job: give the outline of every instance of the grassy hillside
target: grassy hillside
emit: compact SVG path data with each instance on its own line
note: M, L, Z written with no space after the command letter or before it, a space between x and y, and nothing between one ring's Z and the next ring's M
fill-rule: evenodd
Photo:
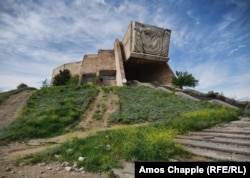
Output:
M135 161L168 161L176 156L183 156L187 154L175 143L174 139L177 135L185 132L189 130L195 130L213 125L216 123L233 120L238 116L238 112L236 110L223 108L218 108L213 111L211 110L195 111L184 113L179 117L174 118L170 120L157 123L153 123L147 126L125 128L123 129L100 132L95 135L88 137L84 139L76 138L63 144L64 145L51 149L49 149L34 155L30 155L18 160L17 163L24 162L33 164L40 162L58 161L62 162L66 161L70 163L71 166L76 163L78 168L83 166L86 171L97 172L107 171L114 167L121 167L121 163L120 160ZM78 160L80 156L85 158L83 162Z
M115 94L116 92L120 99L119 103L119 109L110 117L110 121L115 123L119 122L124 123L135 123L147 121L153 121L170 119L179 116L183 113L192 111L196 111L206 109L213 109L218 107L212 105L206 102L199 102L184 98L181 97L174 94L158 90L143 86L135 86L131 87L122 87L114 88Z
M51 87L43 88L32 95L29 99L26 106L16 120L6 128L0 131L0 139L9 141L16 140L22 140L34 138L40 138L49 137L61 134L69 129L74 127L79 121L80 115L84 113L99 91L97 86L85 85L83 86L69 86ZM103 89L106 93L111 90L117 94L119 98L117 102L118 108L109 118L109 122L114 123L123 123L127 124L134 123L138 123L148 121L160 121L171 122L174 120L179 119L181 123L185 123L183 116L192 117L193 121L197 119L200 123L200 129L211 125L203 120L207 117L212 117L211 124L222 121L227 115L225 109L210 104L206 102L199 102L180 97L173 94L143 86L132 86L130 87L104 87Z
M59 147L47 150L43 152L23 158L18 161L25 161L30 163L45 162L55 160L62 161L68 161L72 166L76 161L78 167L83 166L86 171L92 171L97 172L102 171L106 171L113 167L121 167L120 159L132 161L168 161L173 157L184 153L182 150L174 141L175 136L191 130L197 130L211 126L217 123L224 122L237 119L240 114L238 110L214 106L208 103L189 100L169 93L142 86L132 86L130 87L104 87L103 90L108 93L111 90L119 96L119 101L117 101L118 109L110 116L109 121L115 123L136 123L148 121L154 121L146 126L136 127L105 131L83 139L77 138L65 143ZM74 125L79 117L79 114L85 111L91 101L97 95L98 91L95 87L89 86L83 86L81 87L61 87L49 88L39 91L34 95L30 99L25 109L15 123L5 130L4 138L19 138L21 134L23 138L30 138L32 133L37 137L51 136L62 133L66 127ZM78 161L79 156L85 157L84 161ZM23 128L30 133L28 134L21 132ZM52 134L50 129L57 132ZM57 159L54 155L61 155Z
M49 137L61 134L66 131L67 128L72 127L76 124L79 119L81 114L86 110L91 102L95 97L98 93L98 89L93 86L85 85L87 86L75 86L51 87L43 88L32 95L29 99L26 106L16 120L7 127L0 131L0 139L8 141L17 140L22 140L34 138L38 138Z

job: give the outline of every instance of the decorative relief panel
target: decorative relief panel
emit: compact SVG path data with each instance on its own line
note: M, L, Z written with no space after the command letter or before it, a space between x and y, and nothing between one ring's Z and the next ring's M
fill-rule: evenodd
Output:
M169 46L170 36L171 31L167 29L164 29L149 25L143 24L136 22L135 23L134 31L135 33L135 41L134 52L160 56L165 57L169 56L168 55Z

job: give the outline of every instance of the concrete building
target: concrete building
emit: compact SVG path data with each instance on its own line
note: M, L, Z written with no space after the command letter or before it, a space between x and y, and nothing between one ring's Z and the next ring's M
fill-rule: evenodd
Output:
M90 82L101 85L113 85L122 86L128 81L133 80L137 80L141 82L150 82L155 81L163 85L171 85L172 76L174 75L172 70L168 64L168 55L171 31L169 29L165 29L158 27L133 21L130 23L122 41L116 39L114 43L114 48L107 50L99 49L97 54L85 55L84 56L82 61L64 64L54 69L52 75L52 80L58 74L60 70L68 69L71 75L79 75L79 84L87 83Z

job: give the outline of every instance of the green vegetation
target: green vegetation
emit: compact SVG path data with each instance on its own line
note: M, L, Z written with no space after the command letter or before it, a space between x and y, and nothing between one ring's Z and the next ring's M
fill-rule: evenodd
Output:
M43 82L42 80L42 84L41 88L48 87L49 87L49 83L47 77Z
M67 69L62 70L64 71L60 70L59 72L60 73L56 75L53 80L53 85L55 86L70 85L76 85L78 84L79 76L80 75L77 75L71 76L70 71Z
M21 88L13 90L12 90L5 92L0 93L0 104L4 102L6 100L12 95L17 94L23 91L28 90L36 90L36 88L30 87L21 87Z
M79 119L81 114L86 110L91 102L98 93L98 90L95 86L86 85L82 86L75 86L53 87L46 87L39 90L31 96L27 102L27 106L23 110L16 120L7 127L0 131L0 139L8 141L17 140L21 140L35 138L49 137L61 134L71 127L75 125Z
M26 84L22 83L18 85L17 88L18 89L27 88L29 86Z
M217 123L230 121L236 119L240 115L240 110L230 109L212 105L206 102L198 102L183 98L170 93L142 86L132 86L128 87L103 87L103 100L105 100L108 94L111 90L119 96L119 101L117 101L118 109L110 116L109 121L115 123L136 123L148 121L153 121L149 125L138 127L129 127L121 129L100 132L84 139L75 138L63 144L62 146L46 150L42 152L22 158L17 160L17 163L23 162L33 164L39 162L46 162L55 160L63 162L66 161L73 165L76 161L78 167L83 166L85 170L95 172L106 171L114 167L122 167L120 160L137 161L168 161L178 155L186 154L174 141L175 136L193 130L198 130L212 126ZM10 125L6 128L0 131L0 140L22 140L34 138L49 137L61 134L74 127L79 119L81 114L87 109L90 103L97 95L99 91L94 85L77 86L67 85L68 86L45 87L33 94L28 101L27 105L17 119ZM101 101L98 105L95 113L93 119L101 119L107 108L105 102ZM83 161L78 160L79 156L84 157Z
M120 99L118 103L118 110L112 114L112 115L109 119L110 122L117 123L125 123L125 124L142 122L149 121L153 121L170 119L179 116L183 113L191 111L195 111L207 108L213 109L217 107L205 102L200 102L194 101L184 98L174 95L176 94L168 93L163 91L152 89L148 87L140 86L135 86L133 87L118 87L114 89L115 93L119 96Z
M80 75L74 75L73 77L72 75L66 84L67 85L77 85L78 84L79 76Z
M217 99L224 101L225 99L225 97L223 93L219 94L218 92L210 91L206 94L207 97Z
M176 76L173 76L172 81L172 83L176 86L180 87L182 90L183 86L187 86L194 87L198 85L198 80L193 77L191 73L190 75L186 70L185 72L177 71L176 72Z
M58 74L54 77L53 84L53 85L57 86L66 85L67 83L70 79L70 71L67 69L62 70L64 71L60 70L59 73L60 74Z
M177 134L183 133L190 130L197 130L222 122L233 120L239 115L237 110L222 108L218 108L213 110L208 109L197 111L193 111L181 114L181 116L163 122L153 123L147 126L128 128L117 130L113 130L101 132L93 136L88 137L84 139L75 138L59 147L47 150L34 155L27 156L18 160L17 163L24 162L33 164L40 162L49 162L47 161L57 160L62 162L67 161L72 165L76 162L78 167L83 166L86 171L97 172L106 171L114 167L121 167L121 163L118 161L124 159L130 161L168 161L175 156L186 154L173 140ZM78 160L80 156L85 158L83 162ZM57 159L55 155L61 155Z

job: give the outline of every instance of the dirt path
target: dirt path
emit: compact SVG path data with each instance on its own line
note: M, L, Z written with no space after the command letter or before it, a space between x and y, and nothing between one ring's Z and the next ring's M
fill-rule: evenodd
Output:
M131 127L137 127L149 124L147 123L136 124L130 125L109 125L108 120L109 116L117 109L118 96L111 92L107 94L102 91L100 91L95 100L91 104L89 108L81 117L78 128L76 131L55 137L47 139L34 139L25 144L23 143L12 143L7 146L0 146L0 178L3 177L49 177L58 178L79 177L86 178L90 177L97 178L104 178L108 177L108 173L100 173L98 174L88 173L83 170L67 171L64 166L59 163L42 163L34 165L29 165L18 167L14 166L13 161L22 156L39 152L47 148L54 147L60 145L65 142L70 140L75 137L84 138L88 136L93 135L100 131L120 129ZM9 103L6 101L7 106L1 106L1 108L4 112L1 113L6 113L4 117L4 124L10 123L13 119L21 110L25 104L25 103L28 98L32 93L26 92L9 98ZM193 156L188 158L184 158L183 161L206 161L205 157ZM96 114L100 114L97 120L95 117ZM13 115L7 113L10 111L14 113ZM126 168L127 163L125 163L125 170Z
M1 104L0 105L0 129L1 129L11 123L14 119L20 112L25 105L28 98L36 91L34 90L26 90L24 91L19 93L11 96L5 101Z
M117 108L116 104L117 102L118 96L111 92L109 94L105 94L101 90L98 95L89 108L81 117L82 120L79 124L78 128L84 128L85 131L77 131L73 132L63 135L47 139L34 139L25 144L23 143L12 143L7 146L0 146L0 178L3 177L53 177L57 178L76 177L96 177L100 178L108 177L107 173L103 173L97 174L87 173L83 170L79 171L66 171L63 166L59 163L48 163L39 164L31 166L24 166L18 167L14 166L14 162L17 158L22 157L25 155L32 154L39 152L48 148L57 146L75 137L84 138L90 135L96 134L97 132L109 129L120 129L125 127L121 125L115 126L112 128L108 128L108 118ZM26 101L33 92L23 92L19 94L14 95L1 105L1 113L3 116L1 117L4 122L2 124L3 127L10 123L18 114L25 105ZM101 109L101 106L103 110L100 113L102 117L98 120L94 118L96 111Z

